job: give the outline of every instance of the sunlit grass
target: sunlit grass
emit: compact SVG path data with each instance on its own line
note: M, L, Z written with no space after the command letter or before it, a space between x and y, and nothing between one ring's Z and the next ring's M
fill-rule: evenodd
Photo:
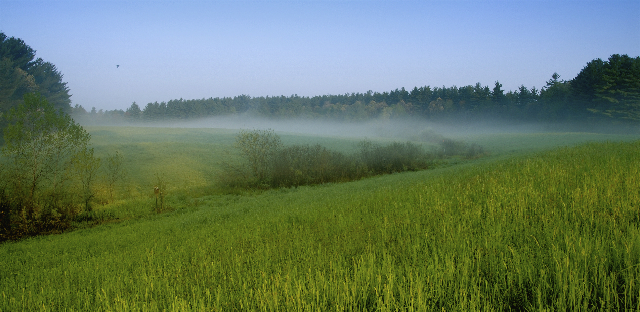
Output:
M148 213L153 208L152 194L108 204L95 213L116 209L122 221L56 235L0 244L0 311L42 310L167 311L292 310L406 310L413 311L452 310L640 310L640 142L628 143L595 143L543 152L496 157L433 170L389 175L348 183L265 191L257 194L188 196L179 185L167 199L174 209L158 215ZM161 155L166 148L151 147L127 155ZM136 176L148 169L132 172L130 183L148 180ZM206 168L217 160L201 160L194 168ZM234 134L222 134L227 143L232 144ZM172 154L189 159L195 153ZM589 139L581 136L565 145ZM189 178L171 179L174 184ZM103 142L104 151L108 151L109 142ZM150 162L161 163L148 156Z

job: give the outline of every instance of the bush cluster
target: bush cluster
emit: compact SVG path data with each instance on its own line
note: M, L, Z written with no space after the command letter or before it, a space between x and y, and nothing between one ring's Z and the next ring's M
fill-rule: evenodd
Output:
M353 158L338 152L329 150L319 145L293 145L279 149L278 156L274 161L268 185L271 187L287 187L318 184L333 182L340 182L356 180L366 175L364 167Z
M433 166L437 159L458 155L469 158L477 157L484 153L481 147L474 145L468 146L462 142L445 139L441 140L440 146L436 151L428 152L421 146L410 142L403 143L395 142L384 145L365 140L358 144L359 150L350 156L318 145L297 145L284 146L273 130L262 130L246 131L242 130L237 137L235 145L240 151L246 162L244 167L239 168L228 165L222 179L223 183L231 187L266 188L293 187L326 183L352 181L371 176L427 169Z
M359 143L360 150L358 159L366 169L366 171L372 175L393 173L407 171L413 171L423 169L427 169L433 163L434 155L425 152L421 146L409 142L403 143L395 142L388 145L381 145L373 143L370 141L366 140Z
M94 149L89 147L90 135L66 113L55 108L40 94L31 94L24 95L24 101L3 116L8 123L3 132L4 142L0 167L0 241L27 236L66 230L81 212L91 212L91 203L95 197L96 182L99 175L101 159L94 156ZM107 170L112 178L109 182L111 188L119 176L121 158L117 158L109 162L118 166Z
M467 159L472 159L477 158L485 154L484 148L476 144L467 144L463 142L445 138L439 142L439 148L437 151L438 156L442 158L450 157L455 156L461 156Z
M432 130L425 130L417 138L418 140L431 143L438 145L438 148L435 152L439 158L444 158L456 156L461 156L468 159L472 159L480 157L486 154L483 147L474 143L469 145L461 141L450 139Z

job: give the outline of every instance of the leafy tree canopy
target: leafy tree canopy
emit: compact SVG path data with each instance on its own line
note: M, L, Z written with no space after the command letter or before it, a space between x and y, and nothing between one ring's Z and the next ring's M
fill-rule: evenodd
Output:
M63 203L63 199L68 199L74 188L72 181L78 174L69 174L69 170L76 167L87 159L93 158L92 151L87 152L90 135L80 126L73 121L70 116L59 109L54 108L43 96L35 93L29 93L24 96L24 101L9 111L5 116L8 122L4 134L5 144L1 151L8 161L10 181L5 187L12 196L12 200L18 203L17 207L24 207L27 219L40 220L42 216L64 212L70 205ZM56 213L46 210L56 208Z
M633 58L626 55L613 54L607 61L596 59L588 63L582 70L571 82L571 92L576 99L581 101L581 105L590 111L605 115L613 118L640 121L640 57Z
M22 40L14 37L8 38L4 33L0 32L0 116L7 113L10 109L17 106L22 100L25 94L33 92L37 92L43 96L48 102L56 108L61 109L67 113L71 111L71 103L69 90L65 82L62 81L63 76L54 65L39 58L35 59L35 51ZM2 122L0 125L0 131L5 128L6 123Z

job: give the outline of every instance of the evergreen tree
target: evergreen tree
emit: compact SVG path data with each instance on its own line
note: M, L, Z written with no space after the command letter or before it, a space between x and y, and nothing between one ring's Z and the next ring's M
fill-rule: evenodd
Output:
M61 109L67 113L71 112L71 103L69 91L66 85L62 80L63 75L58 71L54 65L39 58L34 61L35 55L35 51L22 40L14 37L8 38L4 33L0 32L0 116L7 113L10 109L17 106L22 100L24 95L33 92L37 92L47 100L47 101L57 109ZM6 120L0 118L0 140L2 137L1 133L6 125Z
M600 112L610 117L640 121L640 57L632 58L626 55L613 54L609 59L607 64L605 65L601 82L597 85L596 92L596 97L597 101L603 104Z
M493 101L497 103L502 103L504 100L505 99L504 90L500 89L502 88L502 84L500 84L498 80L497 82L496 80L495 85L491 94Z
M542 118L546 120L556 121L559 119L563 119L569 117L567 114L567 108L569 107L570 95L569 83L563 80L559 80L561 76L557 73L554 72L551 79L546 82L546 86L541 89L540 98L542 101L543 107Z
M126 116L130 119L137 120L139 119L141 114L141 110L139 106L137 105L135 101L131 104L131 105L126 111Z
M584 112L588 111L613 118L640 121L640 57L631 58L627 55L614 54L606 61L596 59L588 63L571 82L571 93L574 99L574 107L579 111Z
M29 71L34 78L37 87L37 91L49 101L54 107L59 108L68 113L71 111L71 103L69 89L66 85L68 84L62 81L63 75L57 70L56 66L49 62L45 62L39 57L33 64Z

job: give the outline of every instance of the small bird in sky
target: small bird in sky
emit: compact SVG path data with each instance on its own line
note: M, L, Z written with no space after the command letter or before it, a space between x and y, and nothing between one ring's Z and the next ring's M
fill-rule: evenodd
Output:
M118 69L119 67L119 65L115 65L117 66Z

